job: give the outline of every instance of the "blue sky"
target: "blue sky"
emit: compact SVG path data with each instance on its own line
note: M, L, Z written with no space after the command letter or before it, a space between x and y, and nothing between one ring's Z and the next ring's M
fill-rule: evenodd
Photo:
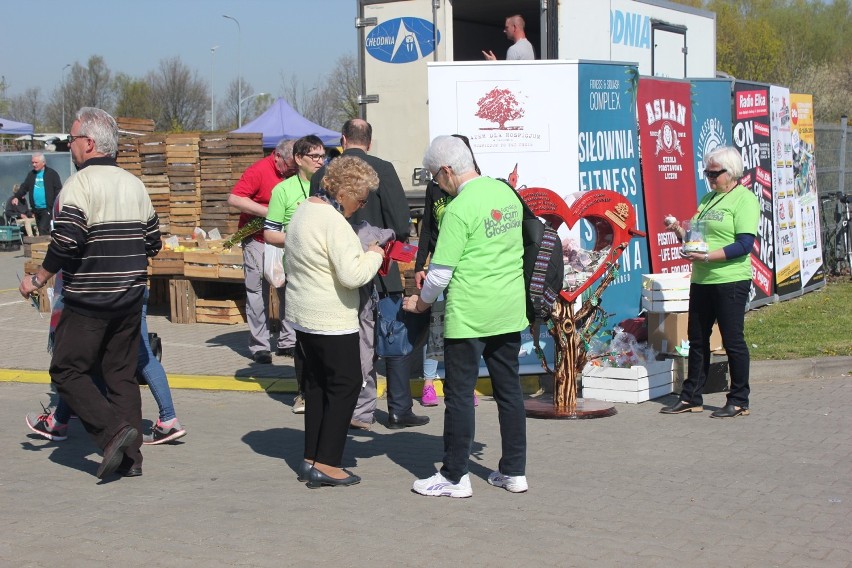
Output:
M204 81L209 83L213 59L214 93L218 103L232 80L237 77L239 43L239 65L243 79L252 85L255 91L279 95L282 87L281 75L296 75L301 85L311 86L332 69L337 58L345 54L355 55L357 46L355 28L356 0L40 0L35 2L3 1L3 47L0 57L0 75L5 76L8 97L20 94L30 87L40 87L43 103L61 82L63 66L77 62L84 66L91 55L101 55L113 73L122 72L139 78L158 66L160 60L177 56ZM223 18L224 13L239 20L241 34L235 21ZM219 46L212 57L212 46Z

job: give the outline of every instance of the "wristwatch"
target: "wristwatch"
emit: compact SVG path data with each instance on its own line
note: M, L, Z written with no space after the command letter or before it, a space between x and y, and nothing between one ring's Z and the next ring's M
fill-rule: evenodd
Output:
M33 286L37 288L41 288L43 284L41 283L37 280L37 277L34 273L31 277L31 282Z
M709 262L709 253L705 253L704 256L704 262Z

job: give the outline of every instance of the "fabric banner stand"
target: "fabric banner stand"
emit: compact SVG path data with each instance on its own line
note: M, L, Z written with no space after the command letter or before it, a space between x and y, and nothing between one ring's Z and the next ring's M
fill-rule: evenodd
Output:
M638 133L636 123L636 107L639 76L636 65L590 62L580 62L579 67L579 102L576 119L579 129L575 138L578 145L561 160L578 160L579 189L583 191L597 189L612 190L627 198L636 211L639 231L646 231L645 198L640 171ZM625 319L635 317L640 312L642 276L651 270L646 238L633 238L619 259L619 273L602 295L601 303L608 315L608 330ZM595 237L591 224L582 220L580 234L582 249L592 249Z
M797 207L800 233L799 244L800 248L799 252L801 276L804 293L826 286L825 269L823 262L817 181L815 152L813 101L812 94L790 94L791 120L791 138L795 196L798 203Z
M789 89L778 86L771 86L769 91L770 125L770 134L772 161L772 178L775 250L775 281L776 293L780 301L802 295L802 280L800 268L801 226L798 203L794 189L791 126L790 97Z
M731 102L732 80L722 79L691 79L692 95L693 153L695 164L695 182L697 203L710 189L709 184L703 173L704 168L703 157L712 150L718 147L730 146L732 142Z
M750 309L776 301L774 285L775 249L773 226L772 162L770 140L769 85L736 81L734 87L734 96L733 145L740 150L744 165L742 184L753 191L760 203L760 215L759 224L751 259L753 279L747 306Z
M639 139L642 159L642 172L647 220L651 267L654 273L691 272L691 262L679 255L681 244L673 232L666 230L663 219L670 214L681 220L689 220L695 213L697 205L694 186L695 174L695 163L692 158L693 148L690 82L680 80L669 80L643 77L639 79L638 104Z

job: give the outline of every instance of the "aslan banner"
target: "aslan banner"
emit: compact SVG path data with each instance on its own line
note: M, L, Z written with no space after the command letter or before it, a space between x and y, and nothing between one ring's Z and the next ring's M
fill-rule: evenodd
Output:
M800 248L799 252L801 275L805 290L825 285L825 271L823 263L816 170L813 104L812 94L790 94L791 116L791 138L793 162L794 188L798 204L800 235L799 244Z
M751 259L753 282L749 297L749 304L752 308L774 301L774 273L775 263L773 221L772 167L770 137L769 96L769 85L747 83L737 81L734 87L733 145L740 150L745 168L740 183L752 190L759 200L760 208L759 224Z
M670 214L680 220L688 220L695 214L697 205L694 185L695 175L694 171L690 83L685 81L652 79L643 77L639 81L637 113L638 117L643 180L650 252L651 268L654 273L691 271L691 262L679 255L681 244L673 232L666 230L663 219Z

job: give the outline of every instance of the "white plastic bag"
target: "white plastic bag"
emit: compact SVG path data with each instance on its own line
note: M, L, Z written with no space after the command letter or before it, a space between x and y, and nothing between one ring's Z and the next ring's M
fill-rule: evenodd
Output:
M270 284L276 288L281 288L285 283L286 279L284 270L283 259L284 249L265 242L264 249L264 277Z

